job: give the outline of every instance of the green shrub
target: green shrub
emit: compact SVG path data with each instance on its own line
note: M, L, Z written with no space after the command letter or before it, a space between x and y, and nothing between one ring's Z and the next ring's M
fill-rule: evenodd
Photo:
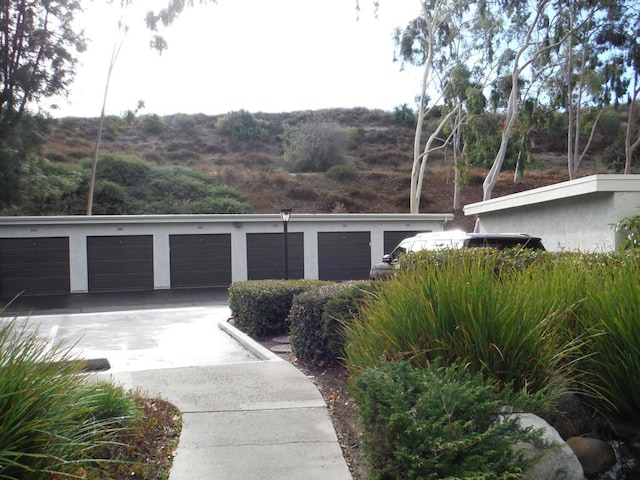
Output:
M435 360L423 369L414 368L405 362L393 363L370 369L356 379L356 393L364 432L363 439L369 467L369 478L374 480L391 479L415 480L464 479L507 479L520 478L522 473L532 462L513 446L518 442L540 443L540 433L521 428L516 417L502 417L505 405L519 405L519 398L493 380L487 380L480 374L471 374L459 363L443 368Z
M345 358L344 345L344 331L345 325L350 325L358 315L363 305L369 300L371 300L376 287L375 283L370 281L359 281L357 282L345 282L341 283L342 287L326 303L322 315L322 332L328 356L333 362L339 361L343 362Z
M96 178L100 180L107 180L125 186L138 186L145 183L148 179L154 167L152 164L135 156L129 155L124 155L109 154L100 156L96 170ZM84 166L90 168L90 160L83 161Z
M365 296L365 291L371 282L342 282L328 284L300 293L294 297L287 320L289 324L292 347L297 357L311 364L320 365L335 364L343 358L342 322L349 322L353 312L358 311L358 304Z
M393 119L396 123L410 127L415 129L417 122L416 113L406 104L402 104L402 105L394 107L393 115Z
M267 122L256 119L249 111L241 110L231 112L219 118L216 124L216 128L235 139L244 141L265 139L267 132L265 126Z
M615 227L617 233L620 239L619 242L619 248L626 250L636 248L640 248L640 215L635 215L637 216L626 217L621 220Z
M305 291L327 283L316 280L252 280L243 282L233 282L229 288L229 304L236 326L249 335L259 338L265 338L269 336L282 334L288 332L288 325L286 320L290 310L294 296Z
M174 124L178 129L188 133L190 133L194 131L197 125L197 123L194 116L185 114L177 114L173 120Z
M325 304L341 287L336 283L302 292L294 297L287 320L289 328L291 343L293 351L297 357L307 363L321 366L332 361L328 354L322 328L322 317Z
M597 124L596 129L597 133L604 136L608 138L616 138L620 132L621 126L620 113L615 111L604 111L600 117Z
M159 134L164 130L165 126L164 120L156 114L149 114L142 117L142 128L145 133L150 134Z
M74 470L83 463L93 461L96 453L112 439L117 431L124 428L131 415L135 415L136 411L124 397L122 390L115 387L90 382L81 372L84 363L75 361L68 351L56 346L52 348L40 338L26 322L16 319L1 324L0 332L0 408L2 425L0 429L0 478L18 478L26 480L48 478Z
M355 176L356 172L354 168L350 166L342 164L338 164L340 165L335 165L325 172L325 176L330 179L334 180L341 183L347 183L352 180Z

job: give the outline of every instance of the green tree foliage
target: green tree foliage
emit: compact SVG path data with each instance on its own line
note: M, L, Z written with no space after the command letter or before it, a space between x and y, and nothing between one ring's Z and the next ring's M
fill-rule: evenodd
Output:
M166 6L154 11L148 11L145 19L148 28L155 33L150 43L152 48L156 49L160 53L169 46L163 36L157 33L160 26L169 27L180 15L186 6L192 7L196 2L193 0L166 0ZM217 3L217 0L199 0L198 4ZM136 0L121 0L124 4L130 4Z
M236 190L220 184L216 178L184 167L159 167L134 156L104 155L98 163L94 207L94 214L165 214L212 213L251 213L253 209ZM91 159L85 159L78 165L65 165L43 161L36 167L43 173L38 178L38 188L28 190L30 194L21 207L5 211L5 213L35 215L75 215L84 214L91 166Z
M81 11L81 3L76 0L54 0L45 2L26 0L0 1L0 103L0 208L6 207L19 199L20 183L28 172L24 164L30 156L36 155L41 144L42 124L39 118L32 118L31 107L41 100L63 93L72 79L78 53L85 49L83 32L74 25L75 15Z
M463 138L466 146L469 163L474 166L478 166L484 168L489 168L493 164L496 152L500 145L500 136L495 132L499 132L503 122L502 118L497 115L487 113L471 119L463 132ZM515 164L515 160L513 150L510 144L505 160L504 166L511 167Z
M45 137L48 131L48 125L46 119L41 116L22 115L20 119L11 124L0 125L0 129L7 133L0 134L0 209L7 208L24 200L25 195L32 194L33 184L38 182L36 177L40 174L38 167L38 153L44 142Z
M217 120L216 127L226 134L237 140L247 141L252 140L260 140L266 137L267 131L265 127L266 122L256 119L254 115L244 109L226 114Z
M286 169L291 172L324 172L336 165L344 163L344 155L347 145L347 132L343 127L334 122L306 122L297 126L286 128L283 138L284 154L284 164Z

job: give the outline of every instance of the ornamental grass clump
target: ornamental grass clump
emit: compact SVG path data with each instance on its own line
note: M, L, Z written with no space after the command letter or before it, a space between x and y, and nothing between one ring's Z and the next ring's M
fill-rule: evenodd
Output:
M587 294L584 307L580 310L579 327L592 333L591 339L578 365L586 378L584 383L600 402L605 409L624 418L639 421L640 417L640 325L640 254L637 250L616 254L599 256L600 261L593 261L590 267L591 274L584 279Z
M121 431L136 412L122 390L109 385L92 383L80 372L85 365L71 356L70 351L49 345L24 321L14 318L0 321L0 479L35 479L52 478L56 475L67 475L77 471L82 465L94 461L101 448L110 443L117 432Z
M554 271L543 261L529 263L518 268L506 268L501 263L500 252L489 249L468 249L464 251L440 252L437 263L414 261L402 268L392 279L380 283L374 299L364 307L358 319L345 328L347 367L356 376L367 368L389 361L406 360L417 366L425 367L436 358L442 358L446 364L463 361L472 372L480 372L495 379L502 385L512 385L516 390L539 391L568 376L562 370L572 363L566 360L577 351L576 338L567 339L563 329L575 306L571 296L553 294L550 289L562 287L562 273Z

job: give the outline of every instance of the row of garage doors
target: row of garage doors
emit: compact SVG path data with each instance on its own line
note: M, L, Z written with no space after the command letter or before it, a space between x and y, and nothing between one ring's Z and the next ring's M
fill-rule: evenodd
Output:
M28 295L61 294L70 293L69 237L45 237L41 238L0 238L0 297L7 299L19 294ZM109 292L154 290L153 235L129 236L87 236L87 271L89 292ZM228 286L232 281L231 234L202 234L198 235L169 235L171 289ZM360 232L318 232L318 263L320 279L337 281L367 278L371 264L370 231ZM303 233L289 233L287 240L288 262L284 261L284 234L266 233L247 234L247 279L304 278Z

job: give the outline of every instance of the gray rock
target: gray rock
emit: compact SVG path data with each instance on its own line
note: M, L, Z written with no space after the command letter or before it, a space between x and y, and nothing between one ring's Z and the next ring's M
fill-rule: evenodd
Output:
M528 443L518 443L517 448L522 448L527 456L534 456L541 455L540 459L525 473L524 478L528 480L585 480L583 469L572 449L565 443L556 430L543 419L533 414L526 413L514 414L519 420L522 427L530 427L537 430L543 429L542 441L549 447L540 448Z
M617 461L615 452L612 446L608 443L599 439L584 437L571 437L566 442L574 452L581 464L583 468L585 475L594 475L605 472L611 468Z

